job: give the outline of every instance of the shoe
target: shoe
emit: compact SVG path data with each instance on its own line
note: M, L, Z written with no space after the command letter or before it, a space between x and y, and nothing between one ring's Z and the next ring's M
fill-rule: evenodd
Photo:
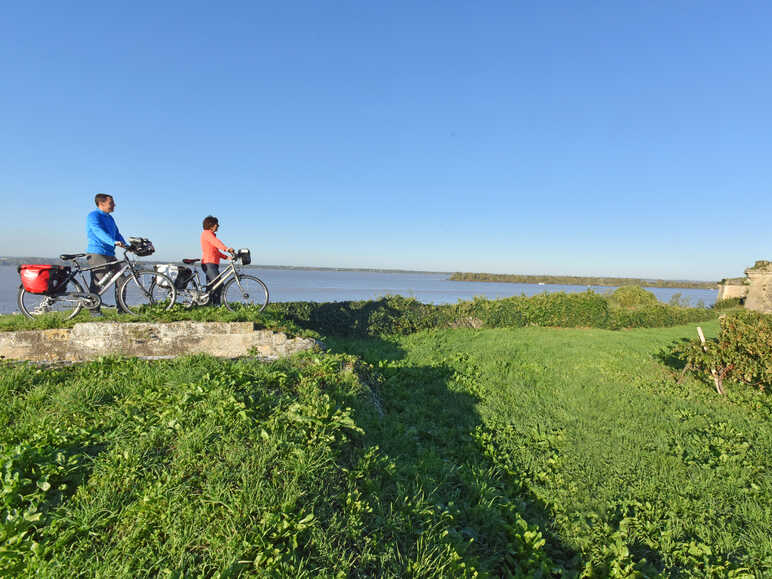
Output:
M92 317L103 317L103 313L99 310L91 310L90 313Z

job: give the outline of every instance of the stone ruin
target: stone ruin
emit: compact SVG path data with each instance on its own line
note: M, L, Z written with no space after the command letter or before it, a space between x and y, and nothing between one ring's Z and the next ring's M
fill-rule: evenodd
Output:
M207 354L218 357L233 358L251 355L264 360L276 360L304 350L321 348L321 344L312 338L291 337L281 332L257 328L253 322L204 322L183 321L166 323L130 323L100 322L78 323L71 329L58 329L0 332L0 359L17 360L27 360L37 362L74 362L92 360L105 355L116 355L154 359L159 358L170 358L192 354Z
M746 309L768 314L772 313L772 262L764 260L759 260L751 267L745 270L746 278L725 278L719 284L718 300L734 298L739 298Z

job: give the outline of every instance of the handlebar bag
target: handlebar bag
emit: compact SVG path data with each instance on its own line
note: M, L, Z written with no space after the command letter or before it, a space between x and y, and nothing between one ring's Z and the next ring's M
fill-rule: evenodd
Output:
M251 257L250 250L245 248L237 250L236 254L237 258L240 258L243 265L249 265L251 262Z
M37 294L51 294L65 287L60 287L70 273L70 267L45 264L22 264L18 268L24 290L30 293Z
M128 240L129 245L128 250L134 252L138 256L148 256L153 254L155 250L153 244L148 238L136 237L129 237Z

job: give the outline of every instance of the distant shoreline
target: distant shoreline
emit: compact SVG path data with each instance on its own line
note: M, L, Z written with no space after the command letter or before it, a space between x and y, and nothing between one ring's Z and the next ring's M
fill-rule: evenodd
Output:
M399 269L340 267L302 266L251 264L246 268L307 271L336 271L415 274L437 274L448 275L450 281L486 282L556 285L579 285L606 287L617 287L627 285L636 285L648 287L694 289L718 289L717 282L686 280L675 280L609 277L569 276L477 273ZM57 258L47 257L0 257L0 265L18 265L24 263L65 263ZM178 261L138 260L142 263L151 265L166 263L182 263Z
M566 276L472 273L456 272L451 275L450 280L455 281L512 283L566 285L580 285L607 287L617 287L631 285L646 287L692 289L718 289L718 282L683 280L648 279L638 278Z

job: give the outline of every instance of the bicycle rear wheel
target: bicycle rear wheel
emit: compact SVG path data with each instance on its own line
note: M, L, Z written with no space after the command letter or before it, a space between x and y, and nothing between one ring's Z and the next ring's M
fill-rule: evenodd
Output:
M61 315L66 319L71 319L79 313L83 306L83 297L86 293L77 280L73 279L68 282L65 291L55 295L35 294L28 292L20 285L17 297L17 304L21 312L28 318L32 318L49 313L56 313Z
M181 304L184 308L189 309L196 305L203 305L204 302L201 297L204 292L200 288L194 278L192 278L182 287L176 284L176 297L177 303Z
M228 310L237 311L247 308L254 308L258 312L262 312L268 303L269 299L269 293L267 287L261 280L256 277L248 275L241 275L236 278L231 279L224 287L222 294L222 301Z
M120 307L125 313L138 314L151 307L158 307L163 310L168 310L173 307L176 297L176 291L172 280L166 275L150 270L135 270L134 275L129 274L119 282L117 296Z

